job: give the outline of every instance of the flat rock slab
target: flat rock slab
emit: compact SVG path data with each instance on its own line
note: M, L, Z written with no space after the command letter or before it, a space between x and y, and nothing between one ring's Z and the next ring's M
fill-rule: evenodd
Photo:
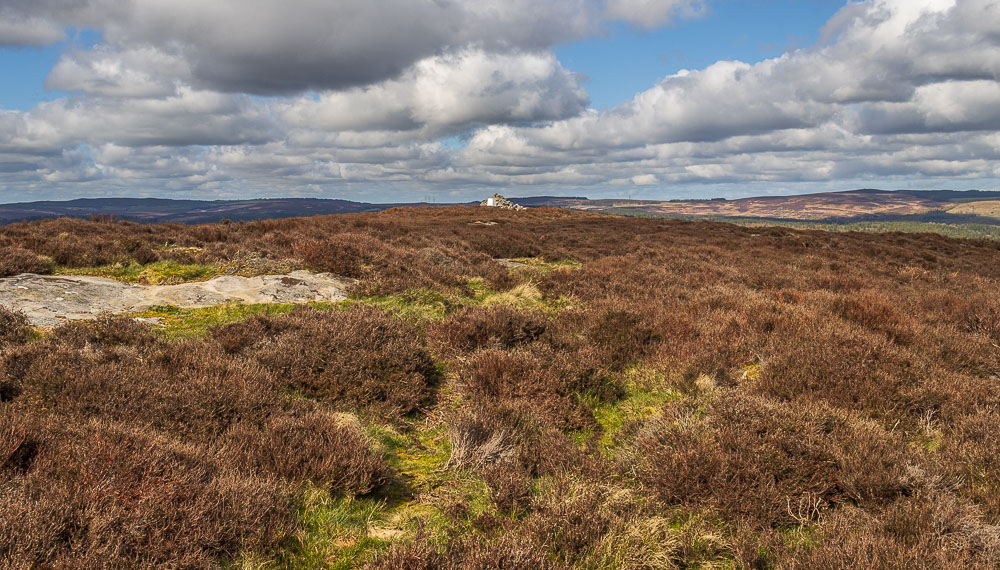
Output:
M528 266L528 264L520 262L515 261L511 259L499 258L495 260L502 266L509 269L514 269Z
M256 277L220 276L207 281L172 285L138 285L119 282L108 278L85 276L57 276L26 274L0 279L0 305L24 312L34 326L53 327L68 321L93 319L102 312L121 313L140 311L154 306L171 305L188 308L206 307L230 302L257 303L304 303L314 301L336 301L345 299L347 290L356 281L324 273L313 274L307 271L295 271L286 275L268 275Z

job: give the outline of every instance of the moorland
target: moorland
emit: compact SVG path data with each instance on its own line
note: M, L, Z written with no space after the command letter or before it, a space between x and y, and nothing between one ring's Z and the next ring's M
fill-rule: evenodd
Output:
M358 280L345 301L304 305L229 305L198 309L158 306L141 316L162 318L162 328L113 315L50 329L33 329L16 310L0 310L0 567L457 568L845 568L997 567L1000 540L1000 242L918 233L868 234L612 216L549 208L514 211L468 207L444 207L202 225L154 224L59 218L0 227L0 275L70 272L157 283L204 279L221 273L262 274L305 268Z

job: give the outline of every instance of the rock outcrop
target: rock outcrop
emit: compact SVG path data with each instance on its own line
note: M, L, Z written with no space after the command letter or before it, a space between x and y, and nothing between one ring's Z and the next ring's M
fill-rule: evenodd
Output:
M207 281L170 285L134 285L100 277L82 276L58 276L22 274L0 280L0 305L24 312L33 325L45 327L55 326L71 320L84 320L94 318L103 312L120 313L136 312L156 305L170 305L193 308L223 304L229 302L258 303L302 303L314 301L336 301L345 299L347 290L355 281L324 273L313 274L307 271L294 271L285 275L268 275L256 277L220 276Z

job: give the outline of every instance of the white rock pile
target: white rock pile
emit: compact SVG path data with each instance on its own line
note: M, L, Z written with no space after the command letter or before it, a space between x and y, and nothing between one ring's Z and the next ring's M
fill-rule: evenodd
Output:
M514 203L497 193L494 194L494 195L481 202L480 206L494 207L513 210L523 210L527 208Z

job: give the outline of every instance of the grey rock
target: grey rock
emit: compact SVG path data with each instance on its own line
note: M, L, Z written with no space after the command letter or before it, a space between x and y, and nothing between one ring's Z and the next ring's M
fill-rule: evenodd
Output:
M357 282L327 273L313 273L301 270L284 275L267 275L256 277L220 276L207 281L174 285L134 285L100 277L80 276L55 276L22 274L0 280L0 305L24 312L34 326L53 327L68 321L92 319L105 312L118 314L140 311L154 306L167 305L189 308L206 307L230 302L257 303L302 303L314 301L336 301L345 299L349 288Z

